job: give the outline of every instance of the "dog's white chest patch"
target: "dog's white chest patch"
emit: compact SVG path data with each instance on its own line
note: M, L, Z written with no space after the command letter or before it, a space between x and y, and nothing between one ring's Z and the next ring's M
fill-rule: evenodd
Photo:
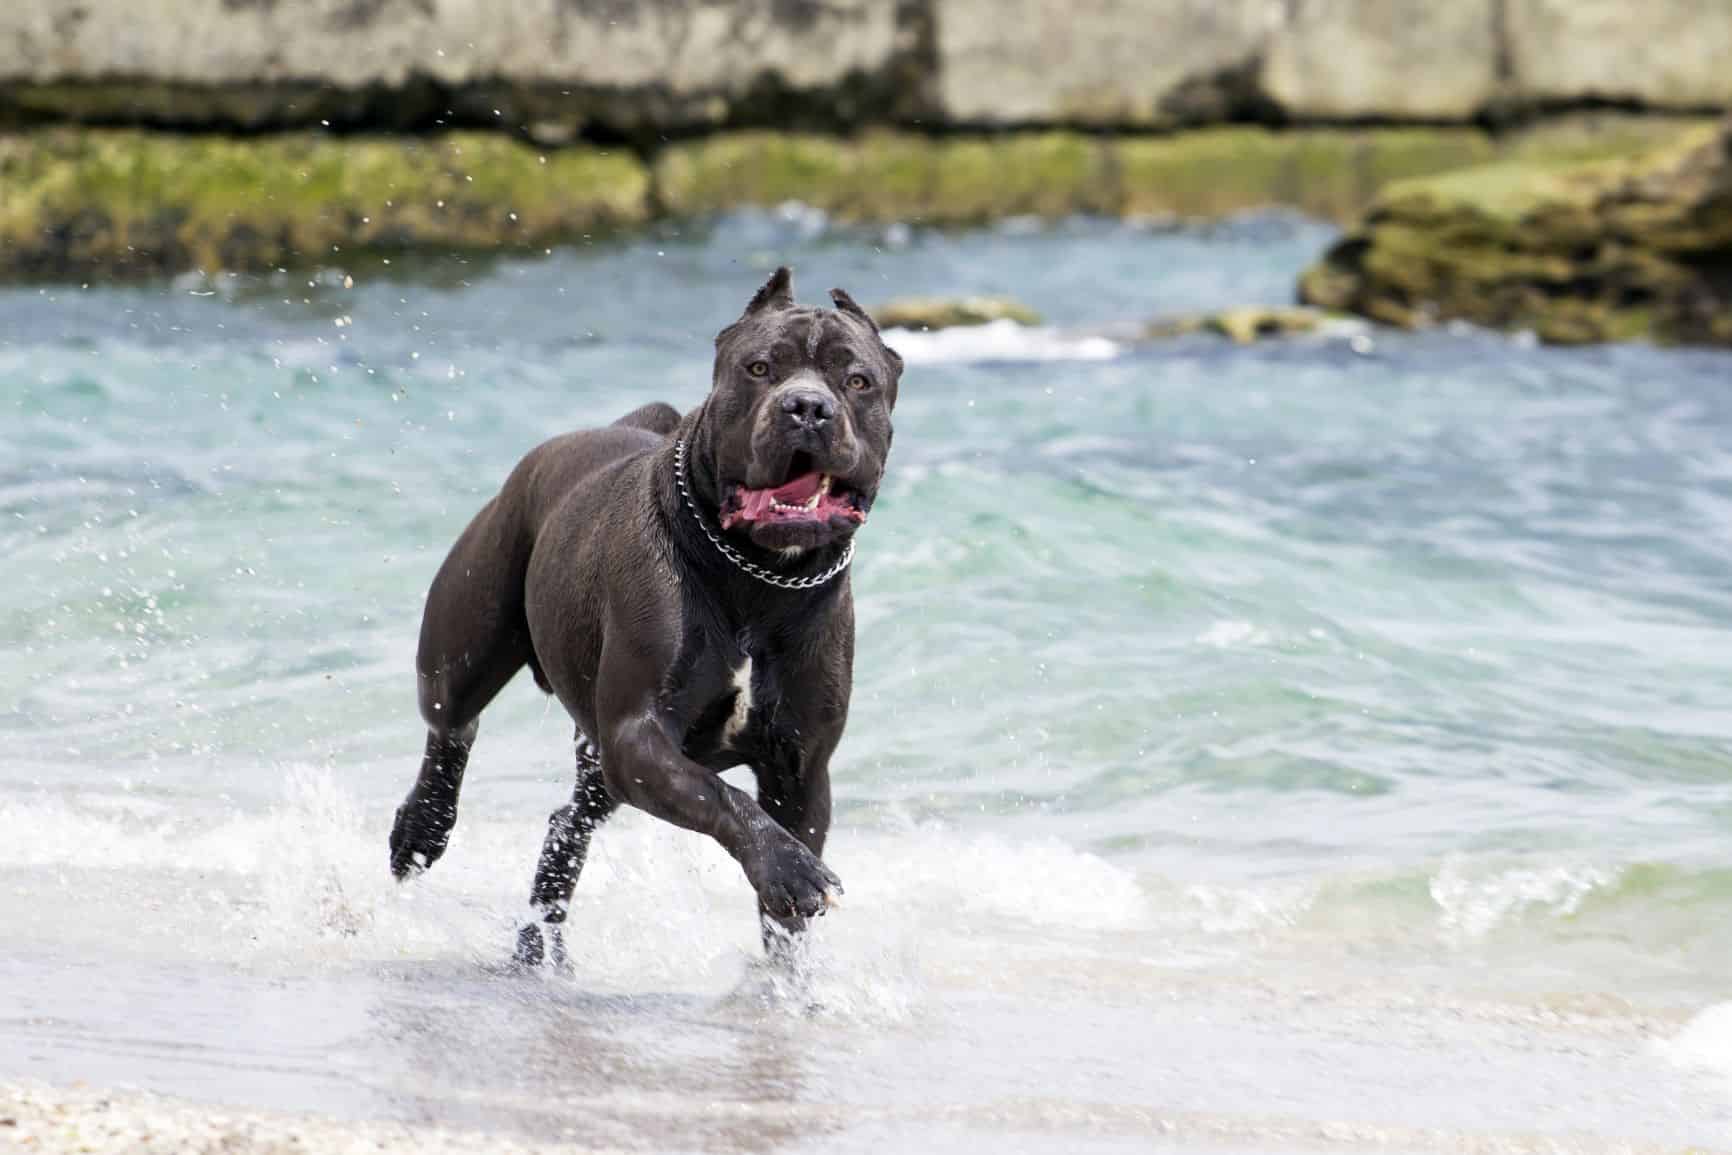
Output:
M748 655L734 671L733 682L736 692L732 713L724 726L723 743L731 742L748 722L752 704L752 684L753 660Z

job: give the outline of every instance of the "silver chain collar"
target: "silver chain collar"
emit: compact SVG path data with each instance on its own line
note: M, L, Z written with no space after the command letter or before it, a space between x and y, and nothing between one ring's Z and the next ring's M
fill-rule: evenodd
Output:
M816 588L833 580L849 566L854 554L854 542L850 539L838 561L828 569L818 574L797 578L783 575L751 561L712 531L702 515L687 486L684 441L676 439L674 443L676 483L682 498L702 531L721 554L745 573L769 585L784 589L796 590Z

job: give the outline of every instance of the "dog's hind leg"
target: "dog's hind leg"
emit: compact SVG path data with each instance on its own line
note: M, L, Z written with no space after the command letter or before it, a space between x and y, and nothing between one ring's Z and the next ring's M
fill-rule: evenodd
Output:
M391 871L400 880L413 871L424 870L443 854L455 819L459 793L470 750L478 728L478 720L473 720L459 732L429 730L422 767L408 797L398 808L390 837Z
M542 924L528 923L520 929L515 960L525 966L539 965L549 952L556 966L564 963L560 926L565 919L572 894L583 867L593 832L619 805L605 787L598 748L579 730L575 738L577 773L572 802L553 812L532 887L531 904Z
M530 658L531 648L523 607L523 575L529 551L519 536L515 512L495 500L484 507L456 542L434 581L427 599L417 657L420 711L428 727L426 750L417 780L397 812L389 840L391 872L400 879L431 866L444 852L455 821L464 771L476 736L479 714Z

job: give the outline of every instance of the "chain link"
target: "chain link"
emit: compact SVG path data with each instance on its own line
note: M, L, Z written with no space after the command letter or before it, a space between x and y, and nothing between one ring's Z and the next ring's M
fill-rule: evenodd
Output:
M782 589L799 590L815 588L830 582L849 566L854 554L854 543L850 539L839 560L828 569L818 574L799 578L782 575L751 561L712 531L700 512L687 486L684 441L676 439L674 443L677 488L700 528L720 553L742 571L762 582Z

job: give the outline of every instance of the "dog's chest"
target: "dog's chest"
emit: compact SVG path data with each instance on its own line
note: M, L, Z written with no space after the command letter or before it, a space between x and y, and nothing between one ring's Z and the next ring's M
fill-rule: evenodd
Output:
M753 679L754 659L748 653L733 670L731 681L733 692L732 706L724 723L721 738L722 746L731 748L746 731L750 723L754 701Z
M689 755L707 762L755 761L770 754L792 735L782 733L792 722L781 684L779 662L764 650L729 646L703 663L703 673L695 680L694 721L687 733L685 746Z

